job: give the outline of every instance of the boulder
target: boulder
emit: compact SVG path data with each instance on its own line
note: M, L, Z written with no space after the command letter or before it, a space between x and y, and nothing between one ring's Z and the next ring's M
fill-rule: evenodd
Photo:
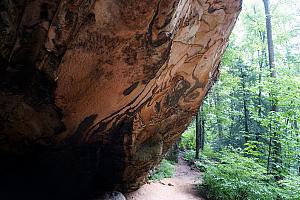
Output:
M125 196L120 192L116 191L111 191L113 192L107 192L103 194L99 197L94 200L126 200Z
M19 188L26 193L30 190L44 192L50 188L54 188L51 194L56 198L64 192L70 197L77 192L91 191L100 189L126 191L137 189L145 182L149 169L158 164L163 156L189 124L206 94L218 78L220 61L241 8L242 0L58 0L2 0L0 4L0 152L2 163L0 169L2 174L1 185L7 188Z

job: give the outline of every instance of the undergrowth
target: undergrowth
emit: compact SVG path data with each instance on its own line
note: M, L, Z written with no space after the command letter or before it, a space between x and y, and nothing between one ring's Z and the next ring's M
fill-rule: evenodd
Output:
M154 172L149 178L149 179L154 181L158 181L165 178L171 178L173 176L175 169L175 165L171 162L165 159L163 159L160 164L154 171Z
M260 164L253 158L243 156L242 153L235 150L227 150L222 151L218 154L202 155L205 159L196 161L194 161L195 166L205 172L203 176L203 182L199 187L200 192L208 199L219 200L300 200L300 176L286 176L283 180L276 182L272 175L268 175L266 172L266 168ZM192 158L188 153L185 158ZM209 161L202 162L206 159L209 159Z

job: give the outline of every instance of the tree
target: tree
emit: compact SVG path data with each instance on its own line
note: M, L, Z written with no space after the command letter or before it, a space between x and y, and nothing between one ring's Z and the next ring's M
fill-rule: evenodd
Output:
M279 175L295 174L299 169L298 157L299 143L299 126L299 101L300 97L299 70L298 45L297 38L299 34L299 28L293 29L300 23L295 12L291 14L286 12L293 4L292 0L284 1L290 5L274 3L271 8L272 18L276 24L272 29L276 31L272 34L274 59L278 58L276 64L268 58L267 30L265 16L265 10L263 2L256 4L252 2L245 6L239 23L231 37L231 41L222 60L222 73L217 84L209 94L205 101L204 108L207 143L216 150L229 146L245 149L248 155L253 156L266 166L270 174ZM220 126L223 130L220 135ZM249 133L245 136L246 129Z
M270 133L269 151L267 169L268 167L268 172L270 172L270 166L271 148L273 145L274 149L274 161L272 165L272 169L274 170L276 179L281 179L282 166L281 154L281 150L280 135L276 129L276 125L271 123L270 125L270 129L271 135ZM263 0L265 10L266 24L267 37L269 65L270 69L270 76L273 80L274 84L276 85L276 79L277 75L275 67L275 58L273 41L272 32L271 16L270 11L269 0ZM277 103L275 87L271 91L271 112L275 115L278 110ZM274 143L272 146L272 142Z
M198 159L199 159L200 145L200 140L201 134L199 126L200 121L199 116L199 111L196 116L195 124L196 130L195 128L196 138L195 136L196 141L196 145L195 158Z
M204 124L205 124L204 120L203 111L203 107L202 105L199 111L196 116L195 124L196 130L195 128L196 136L196 145L195 158L198 159L199 159L199 154L201 149L203 152L205 140Z
M244 121L244 125L245 143L247 143L248 142L250 138L249 133L249 117L247 96L246 85L246 69L244 69L248 66L243 65L242 61L239 58L238 65L240 68L240 76L242 88L242 92L243 96L242 98L243 104L243 109Z

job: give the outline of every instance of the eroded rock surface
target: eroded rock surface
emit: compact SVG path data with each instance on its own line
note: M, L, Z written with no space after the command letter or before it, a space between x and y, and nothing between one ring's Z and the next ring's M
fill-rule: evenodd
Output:
M54 174L47 179L50 185L55 182L59 185L69 185L64 190L86 187L91 183L95 188L116 189L123 191L138 188L144 181L149 169L158 163L164 154L186 128L202 101L207 92L218 77L220 60L228 41L231 32L241 8L241 0L53 0L2 0L0 4L0 62L1 66L0 117L0 150L6 161L7 165L2 166L2 171L11 170L11 165L25 165L21 174ZM60 178L67 182L59 182Z

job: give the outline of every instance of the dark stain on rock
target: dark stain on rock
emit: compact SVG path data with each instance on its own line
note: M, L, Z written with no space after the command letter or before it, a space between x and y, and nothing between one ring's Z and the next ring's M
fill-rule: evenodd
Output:
M113 75L113 73L114 72L110 71L106 73L105 73L104 77L109 80L112 79Z
M210 14L214 12L215 12L216 9L212 7L209 7L208 9L208 13L210 13Z
M142 34L135 34L135 39L138 41L143 41L143 39L144 35Z
M99 135L101 135L101 137L106 133L105 131L107 128L108 123L103 122L99 122L101 123L98 123L98 127L94 130L92 132L91 137L95 137L97 134L97 139L102 142L103 140L104 139L100 139Z
M156 112L159 113L161 108L160 102L156 102L155 107Z
M110 187L118 185L121 186L122 184L122 175L124 168L125 161L124 160L125 155L124 148L124 135L132 133L133 125L133 119L126 118L119 122L113 125L109 132L110 133L107 137L107 143L101 145L101 149L99 149L97 161L98 159L99 161L97 168L97 175L96 180L101 180L97 183L102 184L98 186L104 190L110 190L115 189Z
M66 12L65 17L65 21L67 25L71 25L73 22L76 16L75 16L73 12L68 9Z
M87 32L87 36L83 37L79 37L75 38L76 41L71 44L69 48L82 49L89 51L92 51L102 53L109 51L112 51L122 42L120 38L116 36L106 35L102 35L96 32Z
M152 44L154 47L158 47L170 40L170 35L172 34L164 32L160 32L158 35L157 39L156 40L152 40Z
M134 89L136 89L139 83L139 81L132 84L132 85L123 91L123 95L126 96L130 94Z
M225 9L223 8L215 8L212 6L211 5L208 9L208 13L211 14L218 10Z
M93 79L98 80L104 75L104 69L100 66L101 67L96 67L94 71L93 72L92 71L90 75Z
M160 59L157 61L153 62L149 64L145 64L143 67L143 71L145 78L142 82L143 84L147 84L150 80L154 78L157 72L163 65L168 59L170 54L171 44L171 42L170 42L165 50L158 56L162 59ZM154 52L150 52L151 55L155 54ZM157 56L156 54L155 56Z
M128 64L128 65L132 65L136 63L137 61L137 53L135 49L129 46L128 46L123 50L124 56L124 62Z
M191 101L197 98L200 94L200 93L196 91L192 93L191 93L185 97L185 100Z
M66 129L66 128L65 124L61 123L60 126L55 127L54 130L54 134L57 135L65 131Z
M86 23L89 24L94 24L96 22L95 15L94 13L89 13L89 14L86 19Z
M167 95L166 102L166 104L170 107L176 107L179 101L179 100L190 87L190 83L186 80L184 79L180 79L175 83L173 91L172 90L171 94ZM174 80L176 78L175 76Z
M81 139L83 135L92 125L97 116L97 114L92 114L94 115L91 115L85 118L79 125L77 129L73 135L65 141L68 143L73 144L74 144L78 142L80 142Z

